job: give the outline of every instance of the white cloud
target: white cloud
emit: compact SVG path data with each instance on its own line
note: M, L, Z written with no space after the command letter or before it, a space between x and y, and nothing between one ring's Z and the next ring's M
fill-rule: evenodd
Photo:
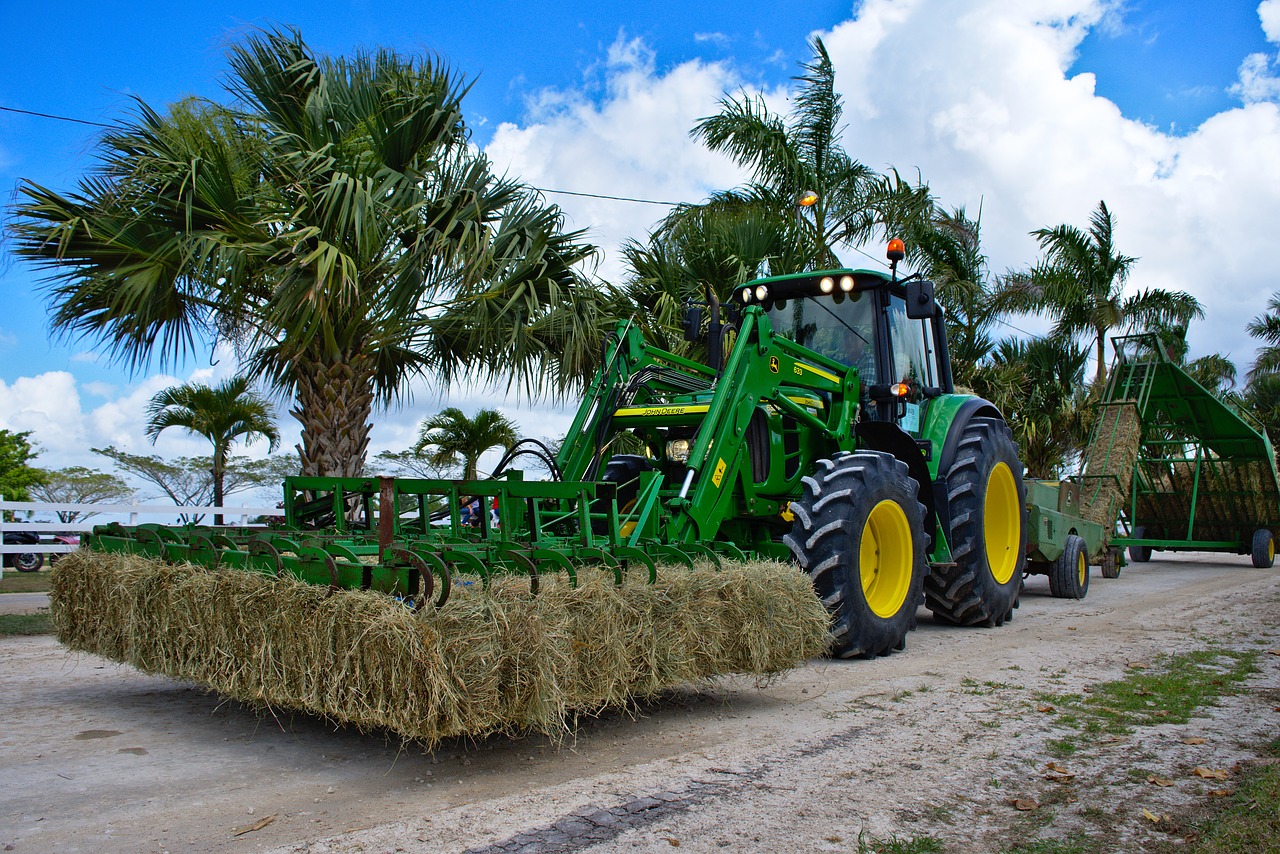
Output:
M697 119L713 113L724 92L737 87L737 79L726 64L689 61L661 75L655 73L652 53L641 40L620 38L609 48L603 97L597 104L582 91L544 90L530 106L530 122L523 127L509 122L500 125L486 152L502 168L538 187L670 201L698 201L713 191L737 184L742 175L726 158L709 152L689 138L689 130ZM615 248L626 236L643 240L654 223L666 213L666 207L558 195L553 199L569 213L574 227L590 227L589 238L606 248L601 274L616 281L622 269Z
M1230 92L1247 104L1265 101L1274 101L1280 98L1280 77L1274 72L1280 63L1280 55L1270 55L1266 53L1251 53L1243 59L1238 72L1238 82L1230 88ZM1263 31L1268 41L1274 44L1280 43L1280 0L1263 0L1258 7L1258 13Z

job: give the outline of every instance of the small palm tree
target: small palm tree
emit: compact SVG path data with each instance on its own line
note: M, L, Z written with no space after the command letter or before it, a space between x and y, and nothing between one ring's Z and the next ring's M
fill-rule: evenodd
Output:
M429 464L441 466L455 466L461 461L464 480L478 479L478 460L488 450L496 446L509 447L517 441L518 426L495 409L482 409L471 419L457 407L448 407L424 422L420 429L419 439L413 449L414 455L421 455L425 449L435 448L427 457Z
M249 390L249 379L236 376L214 387L199 383L189 383L165 389L154 396L148 406L146 434L154 444L162 431L170 427L179 427L208 439L213 444L212 473L214 484L214 505L221 507L224 499L223 484L231 445L242 436L248 444L259 438L267 438L270 452L278 447L279 437L271 405L260 395ZM215 524L222 525L222 517L219 513L215 518Z

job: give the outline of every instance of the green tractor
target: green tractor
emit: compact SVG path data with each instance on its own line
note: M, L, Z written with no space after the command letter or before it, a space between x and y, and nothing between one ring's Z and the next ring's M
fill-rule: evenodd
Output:
M903 648L922 600L945 623L996 627L1012 616L1027 566L1024 472L1008 426L990 401L954 392L942 315L928 280L895 277L903 246L890 245L891 272L839 269L763 278L739 287L723 310L713 297L686 317L686 337L705 346L705 359L690 358L650 346L634 323L624 322L604 341L602 366L590 384L565 442L554 457L537 443L512 449L490 480L463 481L398 478L287 478L283 523L270 529L101 525L87 540L89 548L297 578L334 589L369 588L424 606L445 607L457 574L484 581L499 571L528 576L531 594L550 573L577 585L579 567L602 567L622 584L628 572L645 569L653 582L658 563L698 566L756 557L796 560L833 616L834 654L873 657ZM528 481L507 463L524 453L542 457L552 480ZM460 513L471 505L497 512Z
M686 338L706 337L706 364L650 347L633 325L623 324L606 344L603 368L591 385L558 460L564 480L614 482L621 537L628 544L730 544L745 553L793 559L811 575L816 592L833 615L834 655L874 657L903 647L922 600L940 621L967 626L999 626L1017 605L1026 561L1025 487L1016 445L999 410L987 400L954 391L942 314L927 280L895 278L902 243L890 243L891 272L839 269L757 279L737 289L725 312L711 299L709 323L695 307L686 320Z

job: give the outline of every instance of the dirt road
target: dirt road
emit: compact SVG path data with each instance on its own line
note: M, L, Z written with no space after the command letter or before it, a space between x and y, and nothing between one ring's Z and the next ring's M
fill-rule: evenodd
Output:
M1039 695L1068 692L1123 675L1129 664L1154 661L1158 653L1214 646L1264 652L1280 647L1280 573L1252 569L1246 556L1160 555L1111 582L1095 575L1088 600L1052 600L1044 578L1031 578L1014 622L997 630L937 627L924 611L906 652L872 662L815 661L765 689L731 680L676 693L659 705L581 722L560 746L541 738L448 743L430 754L303 716L267 717L187 686L85 656L68 655L50 638L0 640L0 846L14 851L399 851L846 850L863 834L880 838L933 835L951 851L995 851L1034 836L1060 837L1080 829L1107 834L1117 847L1134 849L1181 831L1175 818L1206 799L1208 786L1188 773L1194 765L1228 769L1275 735L1280 718L1280 655L1262 654L1247 691L1186 725L1148 728L1112 743L1081 743L1068 783L1045 780L1046 740L1069 734ZM1170 778L1168 788L1145 784L1144 771ZM1015 798L1045 805L1022 813L1010 805ZM1205 743L1183 744L1189 731Z

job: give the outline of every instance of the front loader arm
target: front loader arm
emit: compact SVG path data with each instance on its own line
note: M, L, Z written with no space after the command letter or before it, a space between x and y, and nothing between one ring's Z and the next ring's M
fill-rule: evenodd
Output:
M752 479L746 452L747 428L759 405L774 405L835 444L839 450L852 450L852 430L859 392L858 371L774 334L767 317L755 306L745 309L738 337L718 380L706 415L689 453L687 473L678 495L667 503L673 515L668 541L675 543L714 539L722 522L734 512L745 491L737 486ZM799 389L815 392L827 401L824 421L790 400L786 392Z

